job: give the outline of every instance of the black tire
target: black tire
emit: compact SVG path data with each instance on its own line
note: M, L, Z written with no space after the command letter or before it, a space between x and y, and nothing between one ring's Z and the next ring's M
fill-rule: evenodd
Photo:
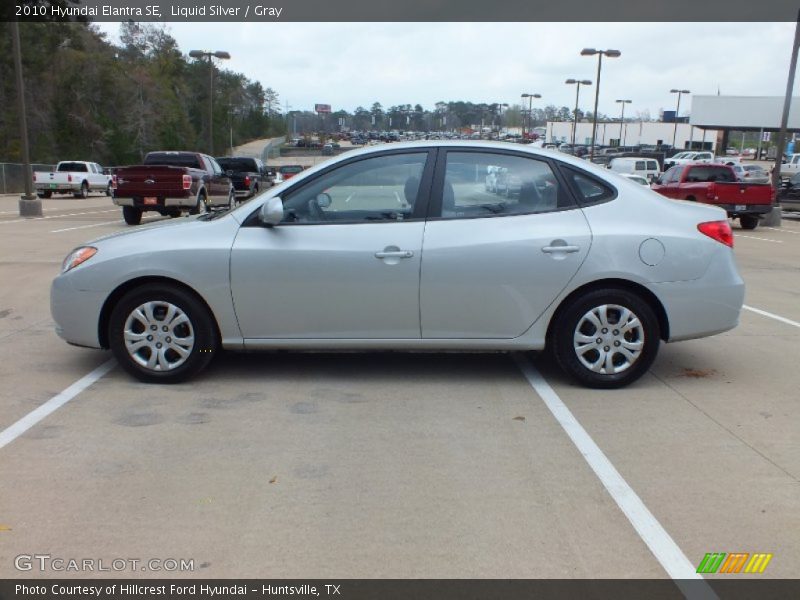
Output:
M148 284L130 291L116 304L109 321L108 339L111 349L119 363L127 372L143 382L168 384L181 382L200 372L211 362L219 346L216 324L207 307L192 293L184 289L167 284ZM152 330L133 314L140 306L151 303L154 323L165 323L162 327L156 324L156 330L148 335L150 339L144 347L129 353L125 340L126 322L130 321L129 331L134 335L144 335ZM194 336L190 347L181 346L189 351L184 358L169 347L170 335L174 335L176 340ZM146 361L152 357L149 346L162 343L166 348L161 355L155 354L156 363L163 359L167 367L163 368L156 364L152 369L136 360ZM171 328L165 318L170 304L187 317L186 322ZM174 368L168 368L170 363L175 364ZM163 331L164 326L170 329Z
M131 206L123 206L123 215L125 222L129 225L138 225L141 223L142 215L142 210L138 208Z
M111 197L113 194L113 188L111 183L109 183L105 191L105 195L109 197Z
M180 209L171 209L166 213L169 217L174 218L180 217L182 213Z
M755 215L743 215L739 217L741 229L750 230L756 229L759 223L759 218Z
M46 190L42 191L39 191L37 195L41 198L48 199L52 197L52 191Z
M601 288L574 299L560 310L552 328L550 343L555 359L563 371L587 387L605 389L619 388L634 382L650 368L657 354L660 342L660 327L654 311L649 304L636 294L625 290L613 288ZM613 328L621 315L620 308L629 310L638 321L638 326L626 332ZM599 329L583 318L603 306L608 306L606 316L609 328ZM641 343L641 349L632 362L616 347L623 348L623 342L634 346ZM581 353L576 347L575 334L583 334L587 339ZM610 353L610 367L623 369L619 372L604 373L607 362L603 357ZM595 371L584 363L593 363L598 366ZM596 348L594 337L599 341Z
M189 215L197 215L207 211L207 206L205 192L201 191L198 196L198 198L195 206L189 210Z
M88 183L84 181L81 185L79 192L74 192L74 197L84 199L88 198L89 190Z

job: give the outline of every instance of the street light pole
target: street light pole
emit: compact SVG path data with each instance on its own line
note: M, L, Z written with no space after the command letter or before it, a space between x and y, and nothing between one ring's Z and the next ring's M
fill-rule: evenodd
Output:
M23 175L25 192L18 202L19 216L43 216L41 200L33 192L32 178L27 127L24 85L21 57L21 46L19 32L19 23L13 19L10 23L12 34L12 49L15 69L18 94L18 115L22 147Z
M625 99L617 99L616 102L621 104L622 108L620 122L620 135L619 133L620 146L622 146L623 134L623 128L624 116L625 104L633 102L631 100Z
M598 50L591 48L585 48L579 53L583 56L592 56L596 54L598 57L598 62L593 119L592 136L589 161L593 161L594 154L597 122L597 116L601 75L602 57L606 56L610 58L615 58L621 56L621 51L609 49L607 50Z
M199 58L208 57L210 78L209 81L209 155L213 156L214 152L213 135L213 75L214 73L213 58L224 59L230 59L231 57L227 51L215 51L215 52L196 50L189 51L189 56L193 58Z
M528 93L524 93L520 96L523 98L523 130L522 134L525 141L526 137L525 119L526 117L524 109L524 99L528 98L529 107L527 112L528 126L529 131L532 127L532 102L533 98L540 99L542 94L534 93L532 94Z
M573 154L575 150L575 144L577 124L577 115L579 100L580 85L590 85L593 83L589 80L578 80L571 78L565 81L566 84L576 84L576 99L573 120L573 124L571 142Z
M677 128L679 112L681 96L683 94L687 94L692 93L688 90L684 90L672 89L669 93L677 93L678 95L675 117L674 124L672 145L673 150L675 147Z

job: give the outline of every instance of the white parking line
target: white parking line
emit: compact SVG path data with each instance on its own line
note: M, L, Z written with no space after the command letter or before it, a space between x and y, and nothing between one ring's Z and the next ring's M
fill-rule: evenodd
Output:
M78 226L74 227L66 228L62 229L52 230L51 233L56 233L86 228L90 228L100 226L112 224L118 224L124 222L123 220L115 220L113 221L103 222L94 224Z
M530 384L543 401L619 507L669 576L680 586L680 580L696 580L702 577L678 546L612 464L552 388L524 355L517 353L513 358ZM708 593L713 594L709 588Z
M769 242L776 243L783 243L783 241L770 239L747 235L740 234L736 234L736 237L752 239Z
M747 305L743 305L742 309L743 308L750 311L775 320L800 328L800 322L794 321L784 317L759 309Z
M783 228L779 228L764 226L762 226L762 229L766 229L774 231L784 232L794 234L800 234L800 231L793 231L789 229Z
M4 430L0 432L0 448L4 447L42 420L96 382L110 371L116 364L115 359L110 359L28 414Z
M17 223L22 222L43 220L46 219L51 219L64 217L79 216L93 214L98 214L111 212L115 212L119 209L108 209L110 210L93 211L77 213L72 213L55 215L51 215L40 217L34 217L26 219L25 218L5 221L0 221L0 224Z

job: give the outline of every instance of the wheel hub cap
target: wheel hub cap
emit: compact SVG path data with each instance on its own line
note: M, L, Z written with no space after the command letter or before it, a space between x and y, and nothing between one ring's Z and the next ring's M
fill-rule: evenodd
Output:
M129 314L124 325L124 340L126 349L131 358L142 367L159 372L172 370L182 365L191 354L195 341L193 326L185 312L175 305L165 301L152 301L140 305Z
M595 307L584 314L579 321L574 333L573 346L579 361L587 368L596 373L608 375L619 373L629 369L640 357L644 347L645 338L644 329L637 315L630 310L620 305L609 304Z

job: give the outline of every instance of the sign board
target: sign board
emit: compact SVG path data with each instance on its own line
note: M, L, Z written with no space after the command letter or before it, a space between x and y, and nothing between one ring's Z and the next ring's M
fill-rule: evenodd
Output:
M769 142L771 138L771 133L767 131L765 132L763 132L762 135L761 141L764 142Z
M315 112L320 113L331 113L331 105L327 104L315 104Z

